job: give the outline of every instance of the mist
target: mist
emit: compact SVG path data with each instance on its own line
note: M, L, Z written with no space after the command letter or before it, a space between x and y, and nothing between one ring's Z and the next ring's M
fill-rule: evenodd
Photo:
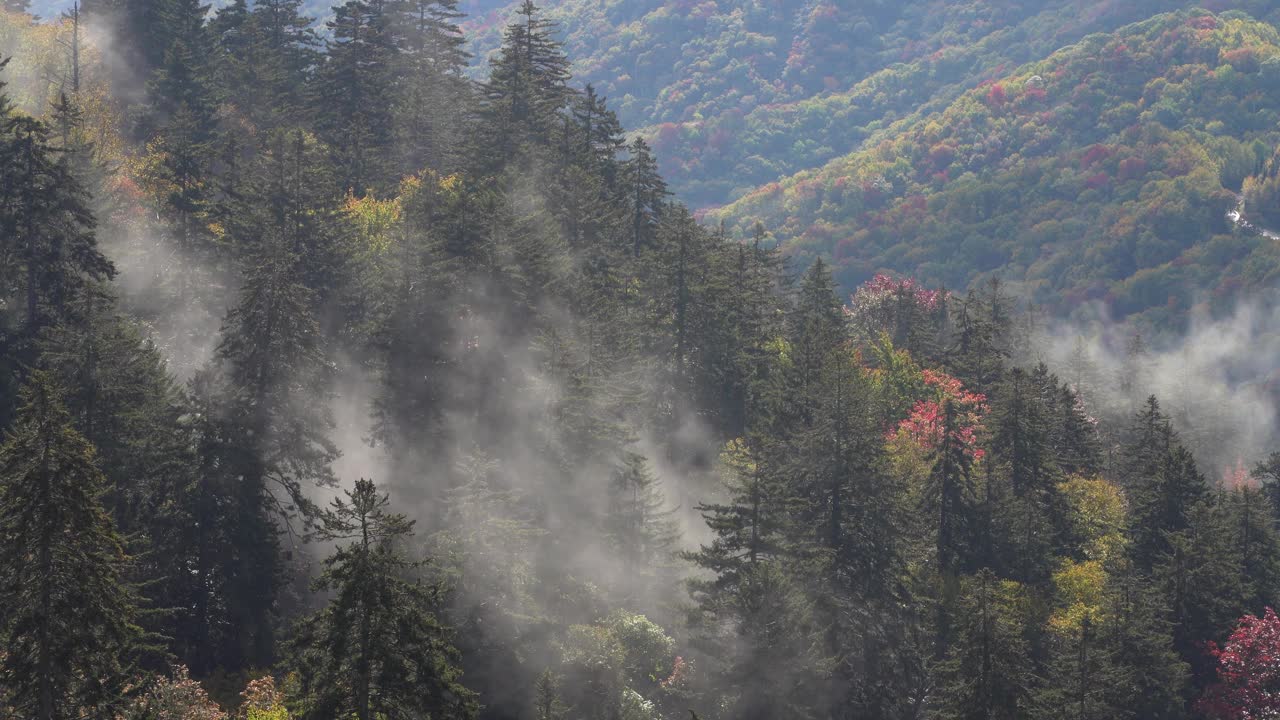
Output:
M1182 334L1166 333L1148 342L1129 323L1114 322L1100 305L1080 309L1073 321L1049 320L1033 333L1027 363L1045 362L1080 394L1090 415L1107 420L1109 425L1123 427L1149 396L1155 396L1181 436L1195 454L1205 474L1216 481L1241 463L1249 469L1278 449L1276 382L1280 365L1280 309L1273 302L1240 301L1231 312L1214 316L1202 308L1192 313Z

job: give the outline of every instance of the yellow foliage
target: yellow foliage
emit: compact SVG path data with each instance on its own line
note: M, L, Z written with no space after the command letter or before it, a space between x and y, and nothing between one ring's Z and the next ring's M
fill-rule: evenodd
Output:
M725 470L731 473L740 475L754 472L756 468L756 463L743 438L736 438L727 442L722 450L719 459Z
M371 194L360 198L349 192L343 207L347 219L353 227L360 248L373 253L382 253L394 244L394 236L401 226L403 217L403 201L400 195L384 200L380 200Z
M1049 625L1053 631L1065 635L1077 633L1086 618L1095 624L1102 618L1104 593L1108 576L1101 562L1096 560L1090 560L1078 563L1067 559L1053 576L1057 609L1050 618Z
M1106 479L1075 476L1058 485L1059 491L1066 500L1069 507L1069 519L1074 532L1081 540L1081 552L1091 560L1103 562L1116 557L1124 548L1126 501L1121 489Z
M791 353L792 349L788 340L785 337L777 336L766 342L764 348L768 354L778 358L781 367L786 368L791 366Z
M904 429L899 429L886 443L886 452L892 477L903 482L917 494L922 492L932 468L933 460L931 452L923 447Z
M250 681L241 694L241 704L239 716L243 720L290 720L290 716L284 705L284 695L278 688L273 678L269 675Z

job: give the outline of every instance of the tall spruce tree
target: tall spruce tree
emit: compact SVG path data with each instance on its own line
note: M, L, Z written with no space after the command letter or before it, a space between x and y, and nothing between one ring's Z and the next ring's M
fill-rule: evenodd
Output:
M339 169L340 189L362 196L371 191L379 195L391 191L396 181L392 159L394 137L393 116L397 48L395 42L392 8L389 0L350 0L334 8L334 17L328 23L330 35L326 54L315 79L313 106L317 131L333 149L335 167Z
M121 700L132 651L141 639L135 591L123 581L127 562L122 543L98 497L107 487L89 443L74 428L52 376L35 370L21 392L19 416L0 450L0 604L5 610L0 626L5 651L0 657L0 686L17 716L45 720L79 717L86 711L96 716L110 716L113 705Z
M115 266L98 250L93 217L85 189L71 172L73 159L54 145L49 127L36 119L12 113L0 84L0 167L6 180L0 184L0 251L5 259L0 265L0 286L5 289L0 299L0 387L8 386L4 397L17 398L17 383L24 373L22 368L35 362L35 342L43 330L60 324L84 322L78 315L88 294L94 292L97 283L115 276ZM6 426L14 409L11 401L0 401L0 427Z
M934 717L961 720L1010 720L1028 717L1032 678L1027 646L1016 604L1016 594L1022 591L1015 584L1000 580L990 571L985 569L967 581L954 645L939 670L941 688Z
M527 156L531 152L545 154L552 147L556 133L563 126L559 117L573 93L569 86L569 61L555 36L556 26L545 18L532 0L522 0L515 19L506 29L498 54L491 64L489 78L481 86L480 114L483 132L478 134L477 156L484 164L481 169L492 172L505 166L511 158Z
M333 599L325 609L300 624L295 642L299 653L295 663L300 680L299 707L305 719L352 717L364 720L387 717L474 717L477 711L474 695L460 684L455 652L439 619L437 590L406 578L415 565L403 556L399 546L411 532L413 523L403 516L389 512L389 498L379 493L372 480L358 480L354 489L335 499L323 518L318 537L339 544L315 584L316 591L333 593Z
M315 293L305 283L305 269L288 229L272 223L269 214L262 218L262 236L252 248L239 302L228 312L216 358L226 377L224 410L233 421L228 439L216 446L229 455L213 465L234 480L239 515L262 532L234 536L235 543L244 543L237 557L241 562L234 587L227 589L233 604L243 615L240 637L245 643L245 661L263 663L274 657L273 615L281 581L280 552L274 518L292 533L298 517L305 521L316 513L305 488L334 482L330 464L338 452L327 436L333 424L329 401L332 365L326 358L315 307Z

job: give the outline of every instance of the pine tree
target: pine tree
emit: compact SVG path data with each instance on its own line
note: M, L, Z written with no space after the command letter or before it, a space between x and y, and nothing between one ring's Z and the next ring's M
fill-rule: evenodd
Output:
M16 398L16 383L23 374L22 367L34 362L34 342L44 329L66 323L83 322L76 314L95 284L115 276L115 266L97 249L96 226L84 188L71 173L72 158L52 144L50 129L42 122L12 113L0 85L0 169L6 181L0 184L0 253L7 259L0 267L0 285L6 289L0 300L0 384L9 386L3 397ZM0 402L0 427L7 426L13 408L10 402Z
M726 653L727 665L723 671L723 680L730 704L730 716L747 720L765 720L782 717L804 719L820 717L824 703L821 691L822 663L811 643L812 623L809 601L777 561L770 560L754 566L744 574L740 588L727 598L727 611L738 620L734 640L737 644L732 653Z
M97 498L107 485L96 463L92 446L75 429L51 376L34 370L21 394L19 415L0 452L0 601L6 611L0 625L5 652L0 658L0 684L10 695L9 701L18 716L49 720L79 716L83 709L109 715L111 705L119 700L131 652L140 639L135 591L122 580L127 561L120 538Z
M659 479L654 476L645 457L635 452L626 452L612 478L610 506L606 518L606 535L623 559L624 568L629 574L646 573L652 568L670 564L670 556L678 537L678 531L662 491Z
M71 173L68 157L52 144L49 127L30 117L11 115L0 117L0 167L6 168L6 181L0 191L0 219L5 229L4 251L14 260L6 264L7 286L20 290L20 296L10 298L7 304L19 309L21 313L6 322L27 338L34 338L41 329L72 318L70 302L84 293L91 282L110 279L116 273L113 264L97 249L95 231L96 223L89 208L85 189Z
M301 515L304 521L316 512L305 490L308 485L333 483L330 463L338 454L328 435L333 423L328 403L331 367L325 356L315 312L315 293L304 283L304 270L286 227L274 226L264 217L264 238L251 254L239 302L227 315L216 357L227 379L224 411L230 415L232 436L218 446L231 454L216 466L235 480L235 496L239 514L260 531L236 536L234 541L245 544L237 555L241 562L233 587L228 589L232 605L244 613L240 638L246 642L246 660L263 663L274 654L271 617L279 588L280 560L274 518L292 533L291 522Z
M1069 635L1054 638L1051 657L1046 676L1034 696L1035 717L1068 720L1108 720L1121 716L1123 711L1111 704L1116 695L1112 685L1118 677L1107 647L1098 636L1098 629L1091 615L1087 614L1080 620L1078 628L1072 628Z
M1240 579L1248 612L1255 614L1263 612L1267 607L1274 607L1280 594L1280 538L1277 534L1273 511L1269 502L1259 489L1249 483L1241 487L1226 490L1219 495L1218 502L1223 504L1232 517L1234 548L1239 558L1242 575Z
M390 8L395 18L393 25L399 50L394 115L399 175L404 176L429 168L441 174L452 172L460 163L467 118L474 102L471 85L464 75L470 57L465 48L466 41L457 24L462 15L457 0L399 0Z
M952 402L946 402L943 407L941 441L934 454L934 460L924 494L925 508L931 517L936 518L934 547L936 564L940 573L949 574L963 569L968 552L968 539L972 530L971 509L975 500L972 472L972 458L961 436L956 408Z
M405 578L415 565L403 557L398 546L412 531L413 522L388 510L389 500L368 480L361 480L342 498L335 499L323 518L319 538L339 543L314 586L318 592L333 592L333 599L325 609L304 621L298 628L296 665L300 680L300 708L304 719L350 716L363 720L420 715L460 718L474 717L477 710L473 694L459 683L456 652L449 643L448 632L437 619L438 603L435 590Z
M642 138L636 137L627 148L629 156L622 166L622 180L620 190L623 194L630 223L630 236L633 255L638 258L644 250L654 247L657 241L657 233L668 204L669 191L665 182L658 171L657 163L649 147Z
M525 642L510 642L529 621L542 622L546 619L540 597L545 588L554 586L553 569L538 566L538 558L551 543L550 533L540 526L545 504L519 487L524 477L480 451L466 453L457 461L449 479L453 484L436 504L442 511L436 523L441 529L430 538L429 546L441 579L450 587L448 622L453 626L467 686L484 698L487 713L518 713L527 709L532 673L526 674L530 660L524 654ZM513 681L516 668L520 668L519 678Z
M1211 500L1207 482L1200 473L1190 452L1180 445L1173 445L1161 459L1154 475L1137 477L1130 492L1132 553L1141 567L1149 567L1159 555L1169 550L1168 535L1186 529L1191 525L1191 516L1197 506Z
M818 404L811 429L796 431L789 440L787 474L796 499L789 514L788 543L807 592L824 627L823 649L832 666L827 701L835 713L852 705L870 716L887 713L910 691L898 668L911 665L913 649L886 639L900 636L911 621L899 609L907 596L903 582L907 575L903 508L907 504L900 487L887 482L871 384L851 353L834 353L821 373Z
M1015 603L1019 589L1012 583L1001 581L990 571L985 569L965 583L966 587L956 641L939 669L941 690L934 717L962 720L996 720L1028 717L1032 677L1027 645Z
M818 259L805 274L787 322L787 334L790 345L791 362L787 370L786 384L787 418L805 428L811 427L814 421L816 408L820 403L823 390L821 380L824 369L833 359L834 354L848 339L842 310L828 266Z
M1232 621L1243 614L1246 587L1242 586L1241 560L1232 541L1231 518L1219 504L1203 501L1186 510L1183 528L1164 530L1165 543L1152 570L1153 581L1161 592L1172 626L1174 647L1191 668L1193 680L1197 688L1203 689L1213 678L1213 660L1202 650L1205 639L1219 640Z
M378 194L390 191L398 179L394 176L392 158L394 135L393 118L396 46L392 23L394 18L387 0L350 0L334 9L334 18L327 23L331 36L324 61L317 73L313 105L318 133L333 149L341 189L362 197L370 191Z
M536 686L536 693L534 705L535 720L563 720L567 709L559 697L557 677L549 671L545 671L539 676Z
M953 373L969 387L985 391L992 389L1003 374L1009 352L1011 321L1010 300L1004 293L998 280L993 278L983 294L972 290L961 303L956 315L953 343L948 354L948 364Z
M311 27L313 21L301 14L302 0L264 0L246 8L241 1L220 8L209 27L214 41L214 76L219 96L233 104L253 128L267 134L281 127L295 127L302 124L300 115L306 108L306 89L310 74L320 59L318 36ZM243 133L243 126L238 123L227 129L229 133ZM223 145L239 137L234 136L222 139Z
M1112 569L1108 580L1102 618L1098 625L1099 645L1113 664L1105 680L1107 684L1106 702L1132 718L1151 718L1155 720L1175 720L1182 717L1189 668L1175 652L1171 622L1166 618L1157 593L1127 559L1120 559Z
M1064 475L1094 475L1101 471L1102 463L1100 439L1096 423L1087 413L1080 394L1064 384L1057 388L1052 410L1055 417L1051 419L1051 445L1054 455L1053 460Z
M504 167L510 159L528 152L552 147L555 134L562 126L559 116L572 94L568 86L569 62L555 36L556 26L544 18L532 0L523 0L517 11L517 19L507 27L498 55L491 64L489 78L481 87L480 116L484 130L476 137L480 142L477 153L484 169L491 171Z

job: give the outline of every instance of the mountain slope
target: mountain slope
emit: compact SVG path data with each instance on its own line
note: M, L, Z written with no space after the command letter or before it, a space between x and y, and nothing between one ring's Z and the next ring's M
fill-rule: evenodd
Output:
M627 127L641 128L657 150L664 174L681 198L698 207L721 205L780 177L818 166L858 148L866 138L899 118L923 109L942 108L964 91L1021 64L1038 59L1093 32L1108 32L1159 13L1203 5L1183 0L987 0L850 3L827 0L711 0L681 2L600 0L547 0L548 14L559 22L577 76L608 97ZM500 30L517 1L471 0L467 29L477 59L482 61L500 41ZM1275 13L1275 2L1231 3L1260 17Z
M915 273L929 282L962 288L991 273L1022 283L1033 299L1065 312L1090 299L1104 299L1118 315L1153 310L1153 317L1181 314L1205 291L1228 297L1240 286L1260 286L1271 280L1279 253L1267 238L1230 233L1226 216L1245 177L1259 171L1275 143L1280 112L1280 37L1273 26L1233 13L1215 16L1199 10L1159 16L1108 35L1096 35L962 95L945 109L904 119L869 147L761 189L712 215L743 233L761 221L800 258L832 257L842 282L849 287L883 269Z

